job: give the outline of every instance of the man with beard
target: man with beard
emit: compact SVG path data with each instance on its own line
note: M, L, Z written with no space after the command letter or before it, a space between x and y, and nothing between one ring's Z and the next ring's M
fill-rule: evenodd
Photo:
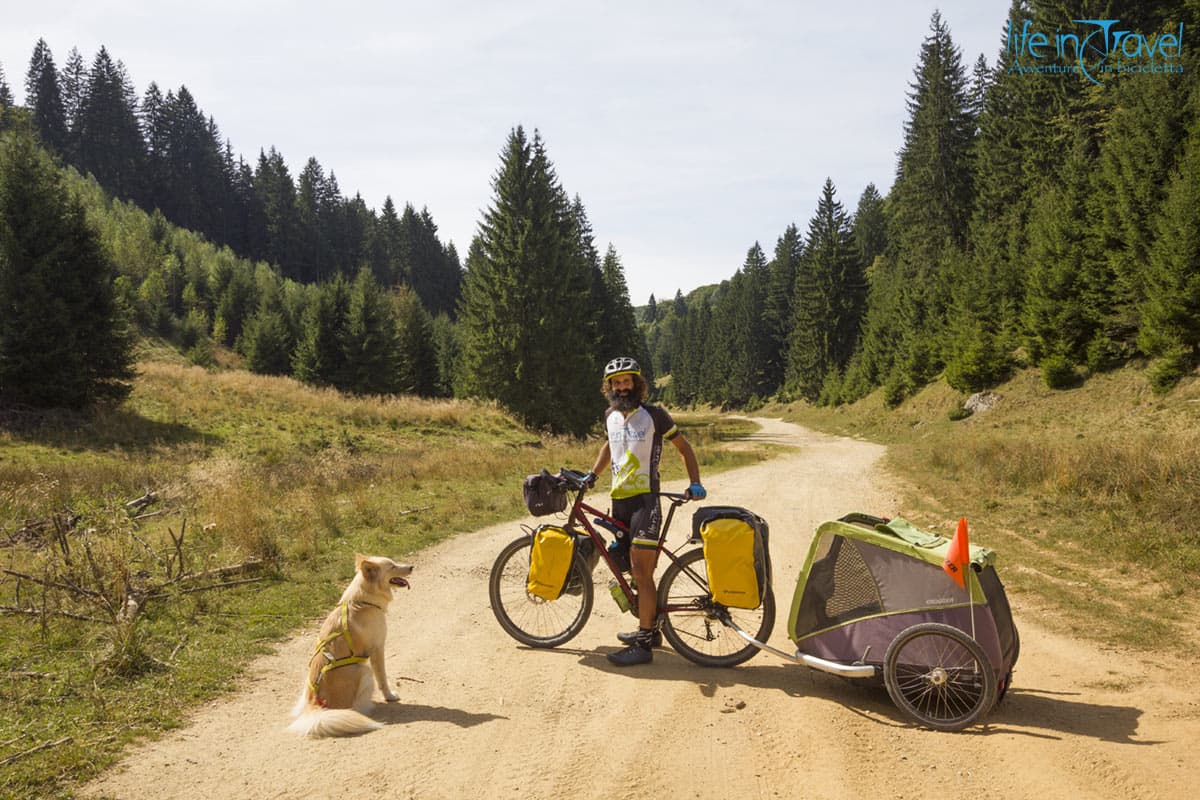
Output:
M654 580L661 515L659 497L659 466L663 439L672 442L681 454L691 483L687 493L692 499L704 499L706 492L700 481L698 462L691 447L664 408L645 404L649 389L635 359L619 356L606 365L601 389L610 404L604 415L607 437L587 478L593 484L597 473L612 463L612 516L628 525L631 570L637 589L638 631L618 634L618 639L629 646L606 656L614 665L623 666L652 662L652 648L661 645L661 634L657 628L657 593Z

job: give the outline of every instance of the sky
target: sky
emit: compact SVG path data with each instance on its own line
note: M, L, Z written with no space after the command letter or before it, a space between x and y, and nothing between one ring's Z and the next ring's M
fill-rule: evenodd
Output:
M0 17L0 65L18 102L23 102L25 73L36 41L45 38L60 69L74 46L88 65L101 45L123 62L139 96L153 80L165 92L185 85L240 155L253 164L261 150L275 146L296 178L310 156L335 175L344 196L358 194L377 211L386 199L429 209L443 242L453 241L462 259L493 196L492 180L508 135L517 126L539 131L565 191L583 200L601 254L611 242L621 259L634 305L731 278L757 241L769 256L789 223L805 231L827 177L849 213L869 182L885 195L892 184L906 116L906 96L933 11L940 10L969 72L980 53L995 65L1011 0L784 2L611 0L607 2L346 0L340 4L294 0L265 2L104 0L9 2Z

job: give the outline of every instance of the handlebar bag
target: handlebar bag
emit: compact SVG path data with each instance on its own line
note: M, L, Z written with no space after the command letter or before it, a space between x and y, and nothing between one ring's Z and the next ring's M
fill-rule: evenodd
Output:
M574 555L576 537L559 526L544 525L537 528L533 533L530 568L526 590L531 594L548 601L556 600L562 593L569 575Z
M710 589L716 602L731 608L755 609L760 606L765 589L770 580L770 567L768 543L768 527L766 521L744 508L726 506L701 508L693 516L693 531L702 543Z
M530 513L535 516L544 516L561 512L566 509L567 497L564 481L552 475L544 469L540 473L527 476L523 484L523 494L526 505Z

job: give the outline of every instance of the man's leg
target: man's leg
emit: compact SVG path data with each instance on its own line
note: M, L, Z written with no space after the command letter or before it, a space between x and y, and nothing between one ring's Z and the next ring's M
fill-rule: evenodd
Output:
M632 517L630 528L632 537L631 558L631 572L637 587L639 630L632 634L622 634L618 637L630 646L607 657L612 663L622 666L651 662L652 658L652 648L661 643L661 634L656 630L657 606L657 596L654 574L657 558L657 541L660 516L657 499L647 496L643 501L642 507Z
M657 615L657 596L654 576L658 550L634 546L631 551L631 572L637 584L637 591L639 626L642 629L654 629Z

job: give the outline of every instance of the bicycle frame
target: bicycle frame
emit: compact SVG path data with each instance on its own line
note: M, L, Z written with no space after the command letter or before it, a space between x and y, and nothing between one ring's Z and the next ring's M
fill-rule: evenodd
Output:
M587 487L579 487L565 526L568 531L580 532L574 528L575 522L580 525L592 541L615 579L629 598L634 598L634 590L626 576L617 566L608 552L606 539L595 529L588 516L595 516L612 524L628 533L627 526L610 515L584 502ZM674 550L667 548L665 542L676 510L691 499L687 495L667 492L659 492L655 495L660 498L667 498L671 505L663 522L656 549L656 559L664 553L671 562L678 562L679 558L676 553L691 543L691 539ZM684 606L669 606L657 608L658 615L669 611L682 610ZM702 585L703 581L689 568L683 569Z

